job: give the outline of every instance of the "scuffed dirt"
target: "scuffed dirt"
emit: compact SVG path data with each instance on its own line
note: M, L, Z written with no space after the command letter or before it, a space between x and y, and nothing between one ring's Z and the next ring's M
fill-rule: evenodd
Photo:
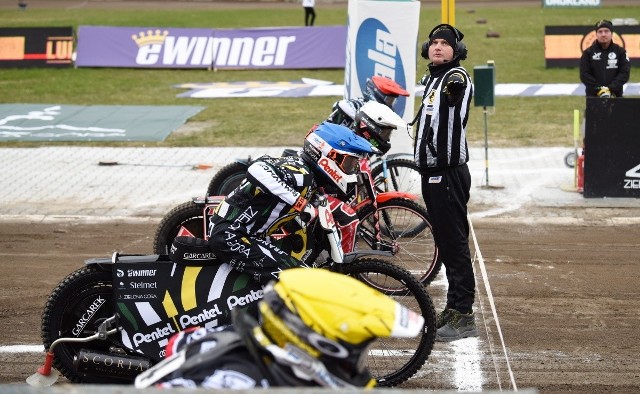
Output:
M535 388L542 393L567 392L595 393L608 392L632 392L640 389L640 336L636 327L640 310L638 241L640 237L640 225L608 225L606 220L579 225L557 225L550 222L525 224L523 219L476 219L474 227L487 272L517 388ZM0 278L0 345L40 344L40 317L47 295L67 274L80 267L86 258L110 256L115 250L133 253L150 253L156 222L83 224L65 221L54 223L3 223L0 230L0 253L4 273ZM498 335L480 270L476 263L479 285L476 305L483 352L489 357L492 352L497 361L488 360L481 366L486 379L483 389L509 389L509 381ZM43 362L43 355L0 353L0 383L23 383ZM443 356L451 350L450 344L437 344L426 368L427 373L407 384L407 388L454 389L446 371L441 371ZM442 301L442 291L432 290L436 305Z

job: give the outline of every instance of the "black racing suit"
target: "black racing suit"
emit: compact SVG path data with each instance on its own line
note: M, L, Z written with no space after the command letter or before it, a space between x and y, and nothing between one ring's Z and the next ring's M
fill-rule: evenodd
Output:
M419 122L416 135L415 160L422 174L422 192L432 222L435 241L439 249L440 258L445 266L448 281L447 308L451 308L463 313L471 313L475 292L475 280L468 241L469 229L467 214L467 204L470 194L471 178L467 164L469 157L466 136L466 127L473 90L473 85L467 72L460 66L458 61L437 66L429 65L430 74L423 79L425 90L420 111L418 115Z
M283 348L267 336L254 318L244 313L238 314L238 310L233 310L233 325L223 329L191 328L174 335L166 346L167 359L145 372L156 387L165 388L179 387L221 389L239 389L250 390L254 388L283 387L327 387L351 389L368 386L371 380L370 372L353 374L348 368L345 375L352 375L347 379L342 379L325 371L309 362L321 362L322 355L314 357L289 342ZM306 370L303 376L294 372L293 364L299 364L297 370Z
M314 386L318 386L310 381L296 378L292 370L277 363L271 354L258 344L251 333L238 328L236 321L233 326L228 326L223 329L194 328L183 331L173 336L167 346L167 357L184 351L185 360L181 365L177 363L171 367L172 371L155 383L155 387L162 388L198 388L248 390L256 388Z
M300 156L290 156L278 158L263 156L253 162L247 171L246 180L227 196L217 209L210 224L209 233L209 246L216 256L229 264L232 268L250 275L255 281L265 284L269 281L277 278L279 271L301 265L300 261L269 240L267 236L279 229L286 223L296 218L306 203L317 190L317 186L311 167Z
M607 49L603 49L596 40L590 47L583 51L580 64L580 77L581 81L585 86L585 92L587 97L597 97L597 93L600 87L607 86L616 97L623 97L623 85L629 81L630 73L630 63L625 49L612 42Z

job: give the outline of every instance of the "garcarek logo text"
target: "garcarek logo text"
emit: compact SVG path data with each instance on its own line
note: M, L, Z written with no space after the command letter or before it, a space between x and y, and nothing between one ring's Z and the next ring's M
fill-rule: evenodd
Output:
M224 37L203 36L199 37L174 36L167 30L150 30L132 35L132 39L138 47L136 59L136 64L143 65L179 65L206 66L210 65L223 66L254 66L258 67L281 66L285 64L289 45L297 39L293 36L264 36L256 38L248 37L236 37L232 38Z
M360 83L360 88L364 92L366 88L366 79L374 75L378 75L389 78L395 81L406 89L406 80L404 67L400 52L392 34L389 30L380 20L373 18L368 18L362 22L356 36L356 57L355 61L357 76ZM396 102L393 109L401 116L403 116L405 107L406 97L400 96Z

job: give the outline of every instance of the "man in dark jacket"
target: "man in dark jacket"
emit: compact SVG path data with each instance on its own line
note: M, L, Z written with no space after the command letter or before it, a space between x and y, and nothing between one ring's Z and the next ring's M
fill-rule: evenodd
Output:
M604 98L613 97L623 97L623 85L628 82L630 74L630 62L625 49L613 42L613 26L611 22L607 20L600 20L595 24L596 39L590 47L584 50L581 58L580 69L580 77L581 81L585 86L586 97L600 97Z

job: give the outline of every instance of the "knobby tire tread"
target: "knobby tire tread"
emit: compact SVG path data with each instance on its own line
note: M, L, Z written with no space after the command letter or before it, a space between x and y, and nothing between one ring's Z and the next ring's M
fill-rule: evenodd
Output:
M95 320L107 312L108 317L113 314L112 301L113 292L111 272L103 270L94 266L87 266L73 272L63 279L50 294L45 305L42 316L41 335L44 346L47 351L53 342L60 337L60 333L70 332L69 327L63 327L68 314L78 308L83 308L78 304L84 301L83 295L87 293L94 294L102 294L106 300L102 307L106 310L97 312L91 319L92 323L85 326L81 336L89 336L84 332L91 326L95 324ZM76 371L73 362L74 351L68 344L60 343L54 349L54 357L53 366L71 382L80 383L111 383L113 379L106 378L88 377ZM88 349L96 345L97 341L81 344Z
M210 181L207 191L207 196L226 196L238 186L246 176L248 165L240 162L233 162L221 168Z
M337 271L358 279L364 283L375 288L370 282L364 279L363 274L370 273L380 273L388 276L403 283L405 287L411 294L418 304L421 313L425 321L425 325L419 345L410 361L392 373L382 377L374 376L378 382L378 386L385 387L394 387L408 380L424 365L434 346L436 333L435 324L436 315L432 300L421 283L417 281L413 275L402 268L382 260L371 258L362 258L353 263L338 266Z
M188 201L177 206L170 210L162 219L157 228L154 236L153 249L155 254L168 254L168 251L179 229L182 224L193 219L200 220L201 228L204 228L204 218L203 207L197 204L192 201ZM194 234L196 237L203 238L205 234Z

